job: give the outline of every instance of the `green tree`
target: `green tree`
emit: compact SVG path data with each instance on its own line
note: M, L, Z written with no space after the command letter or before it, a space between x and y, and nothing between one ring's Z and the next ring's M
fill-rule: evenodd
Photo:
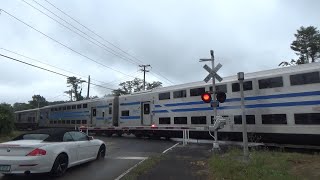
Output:
M29 104L25 103L20 103L16 102L18 103L14 103L13 108L14 111L20 111L30 109L34 108Z
M34 95L33 94L32 99L33 100L29 101L29 105L33 108L43 107L48 105L48 101L46 101L46 100L43 96L39 95Z
M79 101L84 99L82 95L81 96L82 90L82 83L86 82L86 81L79 79L81 78L72 77L68 77L67 80L68 87L71 87L71 89L67 91L63 92L65 93L72 96L73 93L75 95L73 96L75 100L75 101Z
M146 89L149 90L160 87L162 87L162 82L156 81L155 81L151 83L147 83L146 85Z
M130 94L134 92L138 92L143 90L143 80L138 78L133 79L135 80L123 82L119 84L120 88L117 89L112 91L112 95L116 96ZM149 90L159 87L162 87L162 83L158 81L155 81L151 83L146 82L146 89Z
M6 135L12 132L12 131L14 127L14 115L12 106L10 104L2 103L0 105L0 134L2 135Z
M279 66L297 65L316 62L320 57L320 34L316 27L312 26L304 27L303 26L298 29L296 34L294 34L294 35L296 39L292 42L291 46L290 46L293 51L295 51L298 58L297 60L292 59L290 62L284 61L279 64Z

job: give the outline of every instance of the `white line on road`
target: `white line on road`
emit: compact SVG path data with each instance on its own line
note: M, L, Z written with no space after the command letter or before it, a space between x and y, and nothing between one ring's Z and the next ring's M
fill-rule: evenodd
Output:
M176 143L176 144L162 152L162 154L164 154L168 151L172 149L180 143Z
M132 167L130 168L115 179L115 180L119 180L131 171L136 167L147 159L149 158L146 158L136 164Z
M111 159L118 159L131 160L143 160L149 158L147 157L116 157Z

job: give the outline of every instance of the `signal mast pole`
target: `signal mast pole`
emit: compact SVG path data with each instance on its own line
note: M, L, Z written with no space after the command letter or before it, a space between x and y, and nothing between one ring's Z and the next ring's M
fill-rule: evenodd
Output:
M212 89L213 97L212 102L214 114L214 118L216 121L217 115L217 105L216 96L216 92L215 77L212 77ZM215 62L214 55L214 51L212 50L210 50L211 59L200 59L200 62L209 61L211 61L212 65L212 69L216 68L215 67L214 60ZM214 137L215 145L218 145L217 141L218 139L217 131L214 131Z

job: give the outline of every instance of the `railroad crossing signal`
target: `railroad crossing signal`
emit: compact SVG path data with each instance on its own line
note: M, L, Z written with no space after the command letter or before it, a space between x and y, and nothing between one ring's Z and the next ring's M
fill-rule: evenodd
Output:
M203 68L207 71L209 72L209 76L208 74L204 80L206 83L212 78L216 78L220 83L223 79L219 74L218 76L217 71L223 66L219 63L217 66L212 69L207 65L204 65Z

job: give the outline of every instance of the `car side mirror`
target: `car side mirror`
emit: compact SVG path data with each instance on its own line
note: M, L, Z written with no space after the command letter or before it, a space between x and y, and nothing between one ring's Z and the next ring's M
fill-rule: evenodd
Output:
M93 136L88 136L88 139L89 141L94 139Z

